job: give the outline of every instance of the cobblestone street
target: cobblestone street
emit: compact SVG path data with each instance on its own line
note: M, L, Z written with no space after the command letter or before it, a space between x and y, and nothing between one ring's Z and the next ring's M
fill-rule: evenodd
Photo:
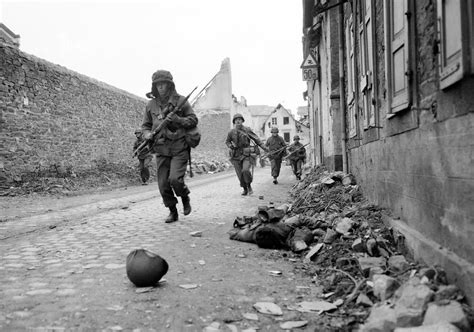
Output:
M200 331L214 322L219 323L222 331L243 330L253 327L266 331L278 330L280 320L310 319L309 330L312 319L305 314L284 310L284 315L277 319L260 313L256 321L245 319L243 313L257 313L251 306L258 301L273 301L283 308L301 297L316 295L318 290L311 287L311 279L299 280L284 252L260 249L255 245L229 240L227 233L236 216L253 215L257 207L272 202L277 205L288 200L288 190L296 182L288 166L282 169L279 185L272 185L269 167L255 169L254 195L243 198L235 175L231 173L203 178L194 178L189 181L193 212L185 218L181 213L179 222L168 224L162 222L168 212L162 205L157 188L142 193L95 203L103 207L110 206L106 212L89 213L87 217L80 207L71 208L69 216L66 211L25 218L21 222L13 220L2 223L2 233L9 229L16 230L0 242L0 331L122 330L131 331ZM125 259L130 251L139 248L145 248L160 255L168 261L170 269L160 286L142 291L129 282L125 272ZM192 231L202 231L202 237L189 236ZM179 285L196 284L197 288L185 289ZM281 270L282 276L272 276L271 270ZM93 211L93 205L89 204L86 209Z

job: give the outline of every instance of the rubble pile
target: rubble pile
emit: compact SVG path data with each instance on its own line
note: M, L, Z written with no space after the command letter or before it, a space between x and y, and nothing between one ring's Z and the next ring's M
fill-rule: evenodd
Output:
M326 319L343 330L358 327L362 331L470 331L474 321L472 309L467 305L460 289L448 283L445 272L438 267L431 267L412 261L405 252L403 236L383 223L383 216L389 212L367 202L353 176L342 172L328 172L322 167L317 167L306 174L304 179L292 188L290 195L293 203L275 208L271 206L259 207L255 216L238 218L234 223L234 229L229 232L231 239L254 243L264 248L290 249L296 257L303 258L295 261L295 269L312 278L312 282L322 289L322 297L334 305L335 310L326 313ZM264 233L266 242L262 242L260 233ZM273 241L273 246L268 244Z

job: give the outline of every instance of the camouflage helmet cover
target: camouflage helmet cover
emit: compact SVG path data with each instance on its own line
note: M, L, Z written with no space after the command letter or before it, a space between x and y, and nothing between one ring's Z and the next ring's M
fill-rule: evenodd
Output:
M152 83L163 82L168 82L173 84L174 86L173 78L172 74L169 71L165 70L158 70L152 74Z

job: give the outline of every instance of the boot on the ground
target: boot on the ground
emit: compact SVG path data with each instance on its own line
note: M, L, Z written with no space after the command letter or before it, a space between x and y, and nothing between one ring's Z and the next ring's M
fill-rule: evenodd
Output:
M192 209L191 205L190 204L190 199L189 195L184 195L186 196L182 196L183 210L184 215L189 215L191 213Z
M277 177L274 177L273 184L278 184Z
M248 190L246 186L243 187L243 193L242 191L241 195L246 196L248 194Z
M248 194L249 195L253 194L253 190L250 184L249 184L247 188Z
M176 206L171 206L169 207L170 213L166 219L165 218L165 223L170 223L174 222L178 220L178 212Z

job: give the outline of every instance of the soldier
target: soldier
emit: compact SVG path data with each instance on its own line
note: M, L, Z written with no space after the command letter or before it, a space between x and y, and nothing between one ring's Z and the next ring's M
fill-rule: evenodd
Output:
M150 177L149 166L152 159L152 156L147 145L146 147L142 149L138 155L139 164L138 166L139 172L141 179L142 185L147 185ZM136 139L133 148L134 152L144 141L141 128L139 128L135 131Z
M302 165L304 164L306 157L306 151L304 147L299 141L300 139L298 135L295 135L293 139L294 143L290 145L288 150L289 154L288 159L290 160L293 172L297 179L300 180L301 178Z
M253 178L253 168L256 162L256 158L259 153L259 149L256 145L260 146L263 150L267 151L267 150L258 137L249 127L243 126L244 119L242 115L237 112L233 117L234 128L230 130L225 143L230 150L230 160L233 165L240 184L243 189L242 195L251 195L253 192L251 185Z
M165 120L169 123L154 138L152 145L153 151L156 155L158 186L165 206L169 208L170 213L165 222L170 223L178 220L177 201L176 195L182 198L184 216L190 214L192 209L190 203L189 190L184 181L186 170L190 155L190 149L185 140L185 130L197 127L198 119L188 101L176 114L169 111L186 98L177 93L171 72L164 70L158 70L152 76L152 92L146 95L153 97L146 106L142 127L144 139L152 139L152 131Z
M265 144L269 151L268 156L271 162L271 175L273 178L273 184L279 184L277 179L280 173L282 158L286 155L286 151L287 145L283 138L278 135L279 131L278 127L272 127L271 132L272 136L268 138Z

